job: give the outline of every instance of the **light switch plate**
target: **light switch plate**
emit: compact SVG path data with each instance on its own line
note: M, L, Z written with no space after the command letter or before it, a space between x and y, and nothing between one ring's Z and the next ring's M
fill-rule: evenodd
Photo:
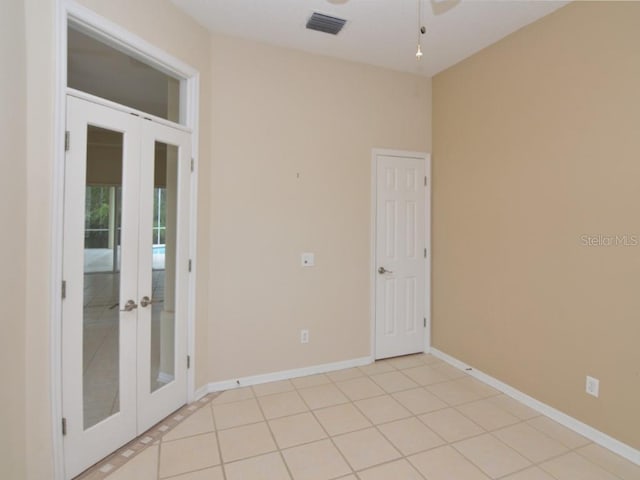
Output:
M301 256L301 266L305 267L309 267L314 266L315 262L314 253L302 253Z

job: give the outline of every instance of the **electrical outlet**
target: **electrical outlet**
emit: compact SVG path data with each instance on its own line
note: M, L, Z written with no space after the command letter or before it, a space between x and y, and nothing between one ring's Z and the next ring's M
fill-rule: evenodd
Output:
M586 393L595 397L599 397L599 380L595 378L588 376L586 378Z
M309 330L307 329L302 329L300 332L300 342L303 344L309 343Z

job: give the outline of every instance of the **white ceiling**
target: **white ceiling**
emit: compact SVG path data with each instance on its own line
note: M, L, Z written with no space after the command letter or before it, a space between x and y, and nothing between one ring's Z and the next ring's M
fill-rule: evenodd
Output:
M421 0L422 22L428 30L422 37L423 58L418 62L415 56L418 33L418 0L172 0L172 2L213 32L251 39L261 42L428 76L432 76L509 34L565 5L568 1L514 0L491 1L477 0ZM336 36L305 29L306 21L313 11L343 18L348 21L343 30Z

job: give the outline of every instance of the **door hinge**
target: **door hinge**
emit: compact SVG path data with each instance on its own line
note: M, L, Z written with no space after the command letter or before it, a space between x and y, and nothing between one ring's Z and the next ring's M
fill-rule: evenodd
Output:
M194 158L191 158L190 168L191 172L194 172L194 162L195 164Z
M65 131L65 137L64 141L65 145L65 151L69 151L70 149L70 131Z
M424 186L427 186L427 176L425 176L424 179Z
M61 284L61 298L64 299L66 298L66 281L63 280Z
M187 369L191 368L190 367L190 357L191 356L187 355Z
M192 261L193 260L189 259L188 264L188 271L191 272L192 270Z
M67 422L66 418L63 417L62 420L62 434L63 436L67 435Z
M423 318L424 323L423 324L426 329L426 317Z
M427 250L428 249L424 248L424 258L427 258Z

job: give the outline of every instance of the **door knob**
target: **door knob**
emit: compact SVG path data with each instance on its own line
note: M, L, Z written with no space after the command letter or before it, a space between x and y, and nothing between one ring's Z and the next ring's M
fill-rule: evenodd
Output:
M140 301L140 306L145 307L146 307L151 304L156 303L158 302L156 301L151 299L147 296L144 296Z
M393 273L392 271L384 269L386 268L382 266L378 268L378 273L381 274L389 273Z
M137 308L139 306L132 300L128 300L124 306L124 309L120 310L122 312L130 312Z

